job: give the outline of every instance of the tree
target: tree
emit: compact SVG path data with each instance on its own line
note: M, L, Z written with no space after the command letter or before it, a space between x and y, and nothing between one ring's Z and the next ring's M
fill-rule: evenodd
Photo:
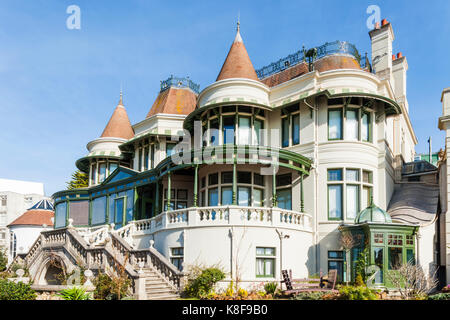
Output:
M422 298L432 291L438 284L438 281L436 277L436 273L427 276L420 265L416 265L411 262L407 262L406 264L400 264L396 270L391 270L385 274L389 281L399 292L401 294L402 298L407 300L417 298Z
M68 182L66 183L69 190L80 188L88 187L88 176L86 173L82 172L79 169L72 174L72 179Z
M0 272L1 272L5 271L7 266L8 260L5 250L1 249L0 250Z

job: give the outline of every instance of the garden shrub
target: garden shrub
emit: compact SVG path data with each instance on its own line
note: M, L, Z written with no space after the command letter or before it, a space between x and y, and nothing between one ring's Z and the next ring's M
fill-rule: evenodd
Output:
M15 283L6 279L0 279L0 300L36 300L36 294L34 290L32 290L30 284L26 284L22 282Z
M105 273L99 273L97 277L92 281L95 287L94 294L94 299L105 300L118 300L128 295L127 294L132 281L127 278L125 279L116 278L118 279L113 279Z
M1 249L0 250L0 272L2 272L6 270L7 266L8 260L5 250Z
M86 290L81 287L78 287L74 286L74 287L62 290L59 292L58 296L62 297L65 300L90 300L91 296L89 293L86 293Z
M323 299L323 296L329 293L325 292L323 292L315 291L317 292L311 291L309 292L303 292L299 293L291 299L296 300L319 300Z
M378 296L375 291L374 291L367 287L363 286L343 286L339 288L339 299L344 300L378 300Z
M264 289L267 294L271 294L272 296L274 295L276 291L278 286L277 282L269 282L264 285Z
M223 280L226 277L223 271L217 268L213 267L214 268L207 268L201 271L199 275L193 278L189 279L185 288L185 294L190 297L194 297L199 298L206 296L210 294L215 284L219 281Z
M428 296L428 300L450 300L450 293L440 293L436 294Z

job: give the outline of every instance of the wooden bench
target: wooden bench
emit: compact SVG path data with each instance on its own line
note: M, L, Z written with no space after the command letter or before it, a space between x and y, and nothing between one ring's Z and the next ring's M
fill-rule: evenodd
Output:
M282 275L283 279L282 283L284 283L287 289L281 292L285 295L289 295L298 293L303 292L315 292L319 291L322 292L326 291L333 292L337 292L335 288L337 277L337 270L329 270L327 278L322 276L318 279L307 278L299 279L292 279L292 270L282 270Z

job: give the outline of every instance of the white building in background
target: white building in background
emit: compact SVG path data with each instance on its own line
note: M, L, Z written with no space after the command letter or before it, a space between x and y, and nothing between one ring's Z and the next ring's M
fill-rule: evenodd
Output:
M110 253L114 251L118 264L130 256L128 274L134 280L137 297L164 298L164 294L150 286L156 277L173 292L180 288L179 271L193 265L220 265L227 273L225 284L238 277L243 287L264 281L279 281L282 269L291 269L295 279L338 269L339 280L355 280L354 265L363 249L368 249L370 262L379 268L375 284L390 287L385 273L409 261L416 261L432 273L437 263L435 253L439 217L437 171L435 166L413 162L417 140L410 121L406 89L407 60L401 53L393 56L392 45L394 34L391 23L384 21L369 33L372 49L371 58L361 56L353 44L337 41L307 50L301 50L255 71L245 47L239 30L216 80L201 91L189 78L170 78L161 83L161 89L146 118L132 126L121 99L101 136L88 144L88 155L77 161L77 168L89 174L89 188L55 192L55 230L42 233L41 239L25 258L36 284L46 284L50 252L59 254L61 266L74 269L73 260L81 260L86 267L96 270L114 266ZM358 241L349 253L341 246L340 237L343 231L352 233ZM181 136L186 137L188 132L201 142L188 142L189 151L176 144ZM176 156L184 158L183 164L176 161Z
M26 210L38 201L44 198L44 183L7 179L0 179L0 247L8 251L10 240L7 225L17 218Z

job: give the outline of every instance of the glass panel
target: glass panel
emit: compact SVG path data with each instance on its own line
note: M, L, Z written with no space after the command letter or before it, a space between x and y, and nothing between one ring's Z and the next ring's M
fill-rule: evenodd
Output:
M289 117L286 117L282 119L282 147L288 147L289 145Z
M115 170L116 168L117 170L118 164L116 163L109 163L109 174L113 173Z
M183 200L187 200L187 190L185 189L178 189L177 192L177 199Z
M359 186L357 185L347 185L346 188L346 196L347 214L347 218L352 219L354 219L359 211Z
M115 199L115 209L114 222L116 225L116 227L121 226L123 222L124 204L124 198L117 198L119 199Z
M66 223L66 214L67 206L66 202L62 202L62 203L57 204L55 210L55 217L54 228L58 228L65 227Z
M274 260L272 259L265 259L265 275L268 276L273 276L274 274Z
M99 171L98 182L100 183L104 181L106 177L106 163L100 163L99 166Z
M238 177L238 183L252 184L251 183L251 172L243 172L239 171L237 175Z
M134 210L133 211L134 205L134 190L131 189L126 191L127 202L126 205L126 221L132 221L134 217L133 218L133 214Z
M260 207L264 206L263 205L263 190L259 189L253 189L253 206Z
M342 169L331 169L329 170L328 171L328 181L342 181Z
M265 248L259 247L257 247L256 250L256 255L264 255L265 253Z
M343 256L343 251L328 251L328 258L333 259L343 259L344 255Z
M234 144L235 132L235 116L229 116L227 117L223 117L223 128L224 144Z
M358 182L359 180L359 170L346 169L346 181Z
M292 210L292 200L291 189L285 189L283 190L277 190L277 197L278 207L282 209L291 210Z
M384 252L383 248L374 248L374 264L379 267L379 270L375 276L375 283L383 283L383 250Z
M174 154L175 152L174 147L175 149L176 144L171 143L167 143L166 146L166 156L168 157Z
M85 226L89 224L89 201L85 200L87 201L73 201L69 202L69 217L74 220L73 221L73 225L76 226Z
M257 185L264 186L264 176L260 175L261 174L254 173L254 184Z
M265 255L267 255L274 256L275 254L275 248L265 248Z
M208 185L214 185L218 184L218 174L216 173L212 174L209 175Z
M177 209L183 209L187 208L187 202L185 201L177 201L176 208Z
M175 210L175 201L170 201L171 209L171 210ZM168 211L167 204L169 203L166 201L164 201L164 211Z
M406 249L406 258L408 263L415 264L415 259L414 250L412 249Z
M222 205L231 205L232 203L232 187L222 187L221 202Z
M299 144L300 142L300 118L299 114L296 114L292 116L292 135L293 145Z
M219 143L218 131L219 129L219 119L217 118L210 120L210 132L209 130L210 137L210 141L211 145L218 145Z
M281 186L290 185L292 183L292 179L291 174L286 174L282 175L278 175L276 178L276 185L277 187Z
M144 170L148 170L149 166L148 167L149 157L149 148L147 145L144 149Z
M343 277L343 261L328 261L328 271L333 270L337 270L337 281L340 282L342 281Z
M373 183L372 176L372 172L368 171L363 171L363 182L366 183Z
M328 214L329 218L334 219L342 219L342 185L329 185L328 188Z
M250 118L248 117L239 117L239 121L238 125L239 131L239 144L242 145L250 145L250 137L251 139L250 130Z
M342 139L342 114L341 110L329 110L328 115L328 137L330 140L337 139Z
M254 121L254 131L255 133L253 137L253 144L256 145L262 145L263 141L263 137L261 137L261 128L262 130L264 125L262 120L256 119Z
M388 268L391 270L397 270L402 263L402 248L393 247L389 247L388 250Z
M366 112L364 112L362 116L362 127L361 129L362 141L369 141L370 139L370 114Z
M221 183L224 184L232 183L233 179L233 172L222 172L221 177Z
M238 205L241 206L249 206L250 204L250 188L246 187L238 187Z
M371 197L372 191L371 192L372 188L370 187L368 187L364 186L363 189L362 198L362 202L363 208L367 208L370 204Z
M209 189L208 194L208 206L217 206L218 204L218 188L211 188L213 189Z
M358 140L359 136L359 125L358 114L358 110L352 110L348 109L346 113L346 140Z
M259 276L263 276L264 274L264 259L256 259L256 275Z

